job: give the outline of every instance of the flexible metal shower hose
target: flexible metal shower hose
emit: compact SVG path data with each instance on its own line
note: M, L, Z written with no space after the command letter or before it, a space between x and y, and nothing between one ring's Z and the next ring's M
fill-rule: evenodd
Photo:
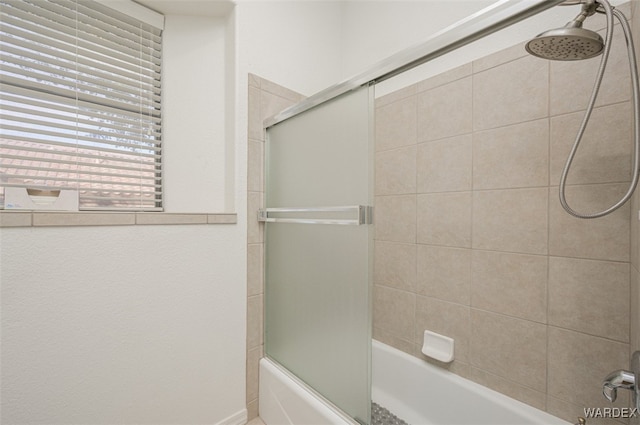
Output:
M598 218L609 214L618 209L631 198L637 185L640 171L640 89L638 85L638 72L631 31L625 15L616 9L611 7L607 0L599 0L596 2L604 8L607 19L607 31L605 45L593 90L581 125L561 176L559 190L560 202L564 209L574 217L586 219ZM634 116L634 147L632 177L630 185L625 195L613 205L602 211L591 213L581 213L574 210L568 205L565 194L565 189L568 173L585 131L595 103L602 80L611 48L613 32L613 16L619 20L624 33L627 46L632 84Z

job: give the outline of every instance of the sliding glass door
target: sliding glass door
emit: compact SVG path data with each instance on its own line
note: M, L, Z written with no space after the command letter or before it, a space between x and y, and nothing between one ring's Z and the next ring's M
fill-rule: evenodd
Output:
M373 147L372 123L373 88L362 87L279 123L267 129L266 208L261 211L261 220L266 222L265 353L353 418L363 423L370 422L371 297L373 231L372 220L372 191Z

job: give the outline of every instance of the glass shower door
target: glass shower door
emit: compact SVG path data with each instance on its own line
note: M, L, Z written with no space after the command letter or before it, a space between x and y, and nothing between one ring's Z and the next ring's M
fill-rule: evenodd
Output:
M267 164L266 209L261 210L261 220L266 221L265 282L265 350L268 355L350 416L362 423L370 422L370 402L372 235L371 217L372 193L372 108L373 88L363 87L332 100L271 127L267 131Z

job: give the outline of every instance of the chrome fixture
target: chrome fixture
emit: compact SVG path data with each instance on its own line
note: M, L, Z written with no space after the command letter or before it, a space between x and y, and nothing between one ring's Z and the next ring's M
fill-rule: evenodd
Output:
M575 217L588 219L601 217L611 213L619 208L630 199L638 183L640 168L640 90L638 80L638 72L631 31L625 15L610 5L607 0L594 0L576 1L568 0L561 5L582 4L582 11L577 17L562 28L544 32L526 44L526 50L533 55L547 59L556 60L574 60L590 58L602 53L602 56L591 96L582 122L562 173L559 185L559 191L560 203L567 212ZM569 170L585 131L595 103L602 81L611 48L613 36L614 17L619 21L625 37L627 46L632 86L632 93L634 109L634 146L632 179L627 191L620 200L608 208L599 212L589 213L577 212L568 205L565 193L565 188ZM604 43L600 36L592 31L582 28L585 19L597 12L605 14L607 25Z
M373 220L373 207L369 206L355 205L357 206L316 207L294 208L264 208L258 210L258 222L309 224L349 225L357 225L372 224ZM350 213L356 217L353 218L330 218L325 215L332 213ZM272 217L271 214L287 214L289 213L298 213L298 217ZM310 214L319 214L320 216L308 215Z
M617 390L620 389L635 390L635 374L626 370L618 370L613 372L606 377L603 383L603 394L610 402L614 402L617 398Z
M618 370L611 373L604 379L602 393L610 402L614 402L617 397L617 389L626 389L633 392L633 407L640 409L640 351L636 351L632 356L631 367L631 371L625 370Z
M546 31L540 34L526 44L525 49L532 55L546 59L555 60L576 60L587 59L599 55L604 48L605 44L601 36L595 32L583 28L583 23L586 18L596 13L596 5L595 0L591 0L583 4L581 13L578 16L561 28Z

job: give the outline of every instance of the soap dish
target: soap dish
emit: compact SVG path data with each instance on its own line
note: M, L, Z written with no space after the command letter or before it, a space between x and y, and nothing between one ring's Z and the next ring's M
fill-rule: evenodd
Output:
M424 332L424 341L422 351L426 356L445 363L451 363L454 359L454 339L426 330Z

